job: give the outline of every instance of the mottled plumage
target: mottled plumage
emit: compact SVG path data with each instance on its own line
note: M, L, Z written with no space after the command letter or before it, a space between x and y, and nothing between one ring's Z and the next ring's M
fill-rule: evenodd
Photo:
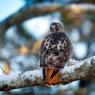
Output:
M47 68L52 66L54 70L52 71L53 75L51 73L52 78L51 76L51 80L54 76L54 72L56 74L58 70L59 72L59 68L63 68L65 64L69 59L71 55L72 51L72 46L71 42L68 37L64 32L62 28L61 24L55 22L51 24L50 28L50 32L53 32L47 36L43 41L41 45L40 58L40 66L43 67L47 67ZM46 71L45 71L44 75L45 73L44 77L48 76ZM52 84L54 83L50 83L50 85ZM53 28L55 29L52 29Z

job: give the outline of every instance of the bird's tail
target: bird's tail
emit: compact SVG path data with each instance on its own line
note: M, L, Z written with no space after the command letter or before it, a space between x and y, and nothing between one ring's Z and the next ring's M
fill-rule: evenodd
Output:
M59 79L59 69L55 69L53 66L49 66L49 67L43 69L43 76L46 83L47 84L50 86L53 85L57 84Z

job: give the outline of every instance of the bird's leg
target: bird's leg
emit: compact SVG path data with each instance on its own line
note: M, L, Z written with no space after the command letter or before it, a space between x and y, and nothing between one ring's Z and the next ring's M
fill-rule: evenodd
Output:
M51 76L51 80L59 71L59 69L54 69L52 75Z
M48 66L50 67L47 67L46 73L47 71L46 76L46 84L51 85L51 76L53 71L53 67L52 66Z
M46 82L49 86L57 84L59 79L59 72L58 74L59 70L56 71L53 66L49 66L47 69L46 78Z

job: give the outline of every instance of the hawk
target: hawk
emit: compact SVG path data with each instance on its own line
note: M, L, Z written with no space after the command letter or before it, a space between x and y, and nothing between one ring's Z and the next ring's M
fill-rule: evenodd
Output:
M59 77L59 71L61 67L62 69L68 60L69 62L70 56L71 58L72 48L72 44L69 38L64 31L64 30L61 24L57 22L52 22L54 23L51 23L50 27L50 31L51 33L47 36L46 36L41 45L40 56L40 66L43 67L43 76L46 83L46 84L50 85L54 85L58 83Z

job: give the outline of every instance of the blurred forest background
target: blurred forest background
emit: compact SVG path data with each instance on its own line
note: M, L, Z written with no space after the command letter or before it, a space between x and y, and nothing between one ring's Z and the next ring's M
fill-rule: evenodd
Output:
M94 55L95 53L95 0L0 0L0 67L2 68L7 72L3 72L1 68L0 70L0 75L4 74L8 74L13 72L27 71L29 70L40 69L39 64L39 55L40 47L41 43L44 38L49 32L49 26L51 22L56 21L60 22L64 25L64 29L71 39L73 44L73 51L72 58L74 59L81 60L87 58ZM95 95L95 82L93 81L89 78L89 80L81 81L76 81L66 85L61 85L61 84L51 88L38 86L19 89L4 92L0 92L0 95Z

